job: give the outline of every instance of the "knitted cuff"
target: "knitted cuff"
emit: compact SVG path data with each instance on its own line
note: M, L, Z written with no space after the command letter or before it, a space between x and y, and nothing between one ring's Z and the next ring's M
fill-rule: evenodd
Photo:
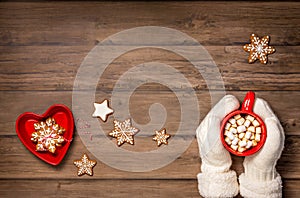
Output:
M200 173L197 175L198 181L198 188L201 196L209 198L222 198L233 197L237 195L239 190L237 180L237 176L235 171L230 170L230 171L223 173Z
M264 197L273 198L281 198L282 196L282 183L281 178L279 174L278 173L274 180L266 181L253 181L246 177L244 173L242 173L239 177L240 189L240 193L243 197L248 198L266 198Z

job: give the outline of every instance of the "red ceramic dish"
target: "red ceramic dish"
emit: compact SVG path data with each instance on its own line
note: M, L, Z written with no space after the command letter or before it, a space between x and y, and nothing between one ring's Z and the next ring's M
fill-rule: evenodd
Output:
M238 156L248 156L253 154L257 152L261 149L265 142L267 137L267 134L266 127L263 121L258 115L253 112L253 107L255 100L255 93L253 92L248 92L246 95L242 104L241 110L237 110L230 113L223 119L221 126L221 130L220 134L222 143L227 150L231 153ZM261 132L261 141L257 143L257 145L243 152L239 152L232 149L225 141L224 133L224 129L226 124L229 120L229 119L238 114L245 115L250 115L252 116L260 123L262 131Z
M19 138L26 148L36 156L42 160L52 165L58 165L62 160L66 154L72 140L74 128L74 123L73 116L70 110L66 106L62 105L53 105L42 115L34 114L36 113L28 112L24 113L19 116L16 122L16 132ZM47 151L43 152L36 151L36 144L31 141L31 134L35 131L34 124L41 121L45 121L49 116L55 119L56 123L62 127L66 130L63 135L66 140L61 147L57 147L57 148L54 154Z

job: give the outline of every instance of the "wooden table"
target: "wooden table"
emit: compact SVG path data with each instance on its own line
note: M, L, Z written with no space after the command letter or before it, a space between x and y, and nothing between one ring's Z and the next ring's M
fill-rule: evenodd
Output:
M300 4L296 2L168 2L161 3L157 2L146 3L142 2L69 2L52 3L48 2L2 2L0 6L0 88L1 94L0 129L0 197L7 197L199 197L196 176L200 169L200 161L197 142L195 137L188 149L172 163L160 169L142 173L121 171L110 167L100 161L94 169L94 176L77 177L73 160L78 159L85 151L92 159L96 159L82 143L79 135L75 132L74 141L60 166L51 166L34 157L21 143L15 132L15 121L19 114L28 111L42 113L54 103L62 103L72 108L72 89L77 70L85 57L94 46L110 35L131 28L150 25L174 28L196 39L206 48L218 66L223 79L226 91L242 100L247 90L254 90L258 96L268 101L279 118L284 128L286 137L284 150L276 168L283 178L283 192L285 197L298 197L300 192L300 91L300 33ZM95 100L99 103L102 98L109 98L114 85L122 73L138 64L151 61L163 62L174 67L187 77L196 92L201 110L201 121L211 107L208 89L203 78L184 58L170 52L154 49L141 49L122 55L111 64L99 81ZM130 108L132 118L138 123L145 124L149 121L148 106L154 102L161 102L169 113L166 125L171 134L178 129L180 110L172 92L167 88L157 84L148 84L138 88L132 97ZM246 63L248 55L241 47L248 42L251 33L271 36L270 45L276 47L276 53L269 56L269 64L263 65L258 62L251 64ZM142 137L137 137L135 146L125 145L121 148L137 151L157 149L153 141L147 141ZM243 172L242 162L243 158L233 156L233 167L239 174ZM112 115L104 126L111 127Z

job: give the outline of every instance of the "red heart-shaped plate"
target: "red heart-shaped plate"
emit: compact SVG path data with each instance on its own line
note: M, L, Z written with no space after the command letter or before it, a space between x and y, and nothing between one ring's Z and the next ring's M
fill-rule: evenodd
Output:
M63 105L53 105L42 115L34 114L36 113L28 112L24 113L19 116L16 122L16 131L19 138L26 148L30 151L36 156L42 160L52 165L57 165L61 162L69 148L70 144L72 140L74 127L74 121L73 116L69 108ZM47 151L39 152L41 151L36 151L36 145L31 139L31 134L35 131L34 124L45 120L50 117L55 119L56 123L65 129L65 131L62 136L66 140L61 147L56 147L56 150L54 154Z

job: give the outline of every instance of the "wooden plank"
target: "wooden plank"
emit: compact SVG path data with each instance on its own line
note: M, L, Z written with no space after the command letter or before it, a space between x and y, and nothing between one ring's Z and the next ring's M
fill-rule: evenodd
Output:
M22 194L22 197L40 197L38 196L47 197L88 197L170 197L168 196L177 197L200 197L197 188L197 182L192 180L175 181L173 180L105 180L83 180L79 181L65 180L49 180L51 181L39 180L32 181L22 180L2 181L0 183L0 197L18 197Z
M24 198L39 197L47 197L51 198L60 197L62 198L67 197L91 197L151 197L155 198L166 197L201 197L199 194L197 185L197 180L98 180L93 179L89 180L78 180L74 181L70 180L0 180L0 197L20 197ZM300 184L300 180L283 180L283 197L296 197L299 195L300 191L298 187ZM239 194L237 197L241 197Z
M0 90L72 90L77 71L84 58L93 47L82 46L38 47L25 47L0 47L0 50L6 52L0 54ZM248 54L242 50L242 45L238 46L207 46L206 48L211 55L216 64L223 79L226 90L299 90L300 73L299 58L300 46L280 47L276 47L277 51L275 54L269 56L269 64L265 65L258 64L248 64L247 61ZM193 67L189 61L174 53L163 50L146 48L127 53L116 59L109 66L99 79L98 86L102 90L112 90L117 80L129 69L140 64L148 62L158 62L170 65L176 69L187 78L195 90L207 90L207 83L200 73L203 73L216 84L209 89L217 90L222 87L216 79L216 72L204 66L206 60L200 59L195 55L196 51L190 51L194 61L203 65L200 71ZM84 90L93 88L97 84L85 84ZM157 88L156 84L145 86L145 90ZM168 76L174 76L171 72ZM125 84L124 89L129 88ZM186 88L181 85L180 89ZM160 90L167 90L161 87Z
M199 157L197 143L194 139L188 150L172 163L164 168L145 173L136 173L120 171L103 164L99 159L93 177L85 176L79 178L76 174L76 168L72 161L79 158L83 152L87 152L91 158L95 158L82 143L77 133L71 147L62 164L56 167L48 165L34 157L20 142L15 134L14 123L19 114L27 110L41 113L53 103L63 103L71 107L73 82L80 64L89 51L98 43L110 35L129 28L147 25L153 25L174 28L193 37L206 47L220 69L226 90L242 99L246 90L255 90L258 97L264 98L269 102L281 121L286 133L285 148L276 168L283 177L284 197L295 197L299 196L300 172L299 161L300 157L299 104L299 84L300 80L299 53L300 3L272 2L192 2L184 4L177 2L109 2L70 3L62 2L55 4L50 2L34 3L20 2L16 3L6 2L0 4L0 110L0 174L0 197L36 197L40 196L55 197L83 197L199 197L196 176L200 169L201 161ZM117 79L132 66L149 61L156 61L169 64L186 76L196 91L202 118L210 109L210 99L205 81L190 64L180 57L166 51L146 49L128 53L115 60L99 82L96 101L111 97L110 94ZM165 87L154 84L147 84L140 88L131 98L130 111L132 117L141 124L149 122L148 109L153 102L161 102L169 113L167 123L168 129L175 131L180 121L178 117L180 111L175 104L174 97ZM269 64L265 65L246 63L248 54L240 48L249 41L250 33L271 36L271 45L276 46L276 53L269 56ZM125 145L121 148L139 152L156 149L154 142L149 140L150 136L136 137L136 146ZM243 158L233 157L233 168L240 174L243 170L242 164ZM164 45L188 45L183 39L177 39ZM120 47L126 47L126 41L116 41ZM112 118L103 126L109 131ZM188 137L180 136L183 143ZM213 90L218 90L217 85ZM115 41L110 43L116 45Z
M55 167L47 164L35 157L24 147L16 136L0 136L0 179L24 179L28 178L35 179L72 179L77 180L81 178L77 176L77 168L73 165L73 161L80 158L83 153L88 153L89 157L96 160L98 162L94 169L94 179L125 179L173 179L177 178L186 179L194 179L199 172L201 163L199 158L198 145L196 139L194 139L188 149L178 158L170 164L162 168L148 172L127 172L115 169L105 164L98 160L90 153L77 135L76 135L70 149L62 163L58 166ZM298 145L300 144L300 136L286 136L285 148L277 166L277 170L283 178L292 179L300 179L300 150ZM131 151L140 152L155 150L157 149L155 143L150 138L142 137L135 137L135 146L125 144L121 148ZM233 156L233 162L232 169L237 171L238 175L243 172L242 157ZM114 151L108 150L105 152L111 156L115 155ZM186 138L180 137L180 141L186 141ZM122 160L122 164L126 165L126 160ZM132 168L140 165L131 164ZM91 177L81 177L84 179L88 179ZM157 156L158 161L161 156ZM114 138L112 141L115 142Z
M141 26L149 25L169 27L178 29L190 35L203 44L208 45L227 45L238 44L247 42L250 34L254 32L260 35L268 34L272 36L272 43L276 45L299 45L299 3L295 2L220 2L214 2L213 5L209 2L190 2L186 5L179 2L152 2L151 4L143 2L113 2L108 3L104 2L91 2L87 4L79 2L70 3L62 2L55 4L47 2L37 3L11 3L1 3L0 22L1 35L0 44L4 45L92 45L112 34L125 29Z
M18 116L24 112L30 111L41 114L49 107L54 104L64 104L70 107L72 106L72 92L68 91L54 92L39 92L21 91L12 92L2 91L0 94L0 109L4 109L6 111L0 111L0 135L15 135L15 122ZM180 110L176 104L177 104L175 96L172 92L148 91L147 92L137 89L131 98L130 103L131 103L130 108L131 117L137 121L138 123L145 124L149 122L148 111L149 105L156 103L161 103L167 110L169 114L168 121L169 123L167 127L177 131L177 127L180 121L179 119ZM285 133L291 135L299 135L300 133L299 129L300 121L299 111L300 107L299 105L300 92L281 91L277 92L256 92L257 96L268 101L284 127ZM208 92L197 92L198 101L200 110L200 115L201 119L207 114L211 107L211 100ZM100 102L105 98L111 98L111 94L99 91L97 91L95 102ZM241 102L246 92L232 92L230 91L226 94L234 94ZM90 109L91 113L94 109Z

